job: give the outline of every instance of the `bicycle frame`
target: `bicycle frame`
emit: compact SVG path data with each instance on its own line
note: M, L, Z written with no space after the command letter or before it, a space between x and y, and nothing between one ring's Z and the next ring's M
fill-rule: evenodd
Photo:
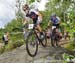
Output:
M38 33L40 34L40 33L36 27L33 28L35 34L39 41L40 43L41 39L40 41Z
M40 32L36 26L33 26L32 31L30 31L30 33L31 35L33 30L33 32L36 36L36 38L37 38L39 43L41 43L43 47L45 47L47 43L46 36L45 32L43 30L44 35L43 33L44 38L42 40L41 37ZM42 41L46 40L45 41L45 42Z

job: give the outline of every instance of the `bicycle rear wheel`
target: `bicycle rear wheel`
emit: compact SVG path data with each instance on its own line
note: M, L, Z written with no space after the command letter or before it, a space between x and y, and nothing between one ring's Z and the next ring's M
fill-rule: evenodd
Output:
M58 37L54 35L55 36L51 36L51 44L53 47L58 46L59 46L58 41L59 41Z
M27 38L26 43L26 47L27 53L30 54L28 55L32 57L36 56L38 49L38 41L35 33L33 32L34 33L30 33Z

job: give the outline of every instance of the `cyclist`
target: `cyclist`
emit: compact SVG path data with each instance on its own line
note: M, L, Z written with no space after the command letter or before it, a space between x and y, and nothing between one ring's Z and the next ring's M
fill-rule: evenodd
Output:
M33 20L33 24L36 25L37 29L39 30L41 35L43 34L42 29L40 26L40 25L42 21L42 17L41 13L37 10L33 9L30 9L28 5L26 3L23 7L23 11L26 13L26 17L29 18L31 18ZM27 21L24 22L27 23Z
M23 30L24 40L28 39L27 38L28 32L27 27L28 29L28 24L30 20L28 16L27 18L28 10L29 8L27 4L25 5L24 5L22 9L24 9L22 10L26 12L24 13L23 14L23 20L22 18L23 28L22 26ZM27 9L27 10L26 11L26 9Z
M5 32L5 34L3 36L3 40L5 45L7 45L9 41L9 32Z
M54 27L59 28L60 23L60 19L55 13L51 15L53 16L50 17L50 22L49 20L48 27L52 22L52 26L56 26Z
M53 40L58 40L59 36L59 29L58 31L60 23L60 19L55 13L51 15L53 16L50 17L50 22L49 20L48 27L52 22L52 35L51 36L55 39ZM53 44L52 46L54 46Z

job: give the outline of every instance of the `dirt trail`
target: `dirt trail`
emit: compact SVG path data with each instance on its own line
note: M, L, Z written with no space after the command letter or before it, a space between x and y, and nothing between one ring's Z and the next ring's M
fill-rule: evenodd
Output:
M45 48L41 46L39 46L38 53L36 56L36 57L33 58L31 57L27 54L25 45L22 46L15 49L15 50L8 52L4 53L1 55L0 56L0 63L50 63L55 62L60 63L64 60L62 60L62 55L66 50L64 48L58 47L56 48L52 47L48 44L49 45Z

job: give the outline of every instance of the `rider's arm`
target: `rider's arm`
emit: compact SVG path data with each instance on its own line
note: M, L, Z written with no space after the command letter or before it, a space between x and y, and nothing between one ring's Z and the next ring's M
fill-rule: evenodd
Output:
M42 21L43 18L42 15L38 12L38 15Z
M24 25L28 23L28 20L26 19L22 19L23 26Z
M53 22L52 19L54 19L50 16L48 24L49 27Z
M27 22L25 19L23 22L23 24L24 26Z
M61 21L59 17L57 17L58 21L59 25Z
M58 21L58 23L59 25L61 21Z

